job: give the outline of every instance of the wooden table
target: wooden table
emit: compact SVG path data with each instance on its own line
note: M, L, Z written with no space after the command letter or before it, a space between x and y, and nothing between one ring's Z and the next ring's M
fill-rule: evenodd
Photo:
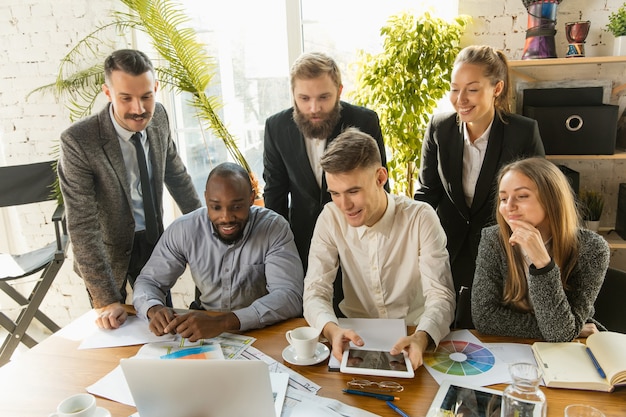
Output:
M76 393L85 391L85 387L94 383L118 365L120 359L133 356L140 346L82 350L78 350L79 341L73 341L54 335L0 369L0 417L36 417L47 416L63 398ZM293 319L267 328L245 333L256 338L255 347L322 386L318 395L337 399L345 403L385 416L396 416L382 400L342 394L342 390L353 376L327 370L327 362L312 366L293 366L282 360L281 352L288 345L283 334L288 330L305 324L304 319ZM564 406L574 403L583 403L591 405L603 411L607 417L626 416L626 387L617 388L613 393L542 388L548 399L548 417L562 417ZM397 379L406 387L396 404L413 417L424 416L439 386L425 368L420 367L414 379ZM110 410L113 417L126 417L135 412L135 408L98 397L97 404ZM476 335L484 342L531 342L527 340ZM379 381L386 378L368 377L371 381ZM506 386L501 384L491 387L502 390Z

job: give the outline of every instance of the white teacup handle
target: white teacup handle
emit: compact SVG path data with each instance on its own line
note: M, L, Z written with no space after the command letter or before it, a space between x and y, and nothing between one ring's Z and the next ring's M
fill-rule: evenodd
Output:
M286 339L290 345L292 343L291 334L292 331L290 330L288 330L285 334Z

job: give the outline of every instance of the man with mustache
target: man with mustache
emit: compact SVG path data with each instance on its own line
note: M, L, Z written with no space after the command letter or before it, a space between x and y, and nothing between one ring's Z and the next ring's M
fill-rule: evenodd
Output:
M378 116L374 111L352 105L340 100L342 89L341 75L335 60L322 53L305 53L296 60L290 71L291 87L294 103L293 107L276 114L267 119L265 127L264 148L264 176L265 183L264 196L265 206L277 212L290 221L296 244L306 272L309 248L316 220L324 205L331 200L327 191L326 179L320 163L321 156L325 149L341 132L350 127L356 127L372 136L376 141L381 155L382 165L386 167L386 156Z
M58 166L59 181L66 209L68 229L73 248L75 271L83 278L92 304L98 314L96 322L100 328L118 328L128 317L122 305L126 300L126 284L133 286L137 276L148 259L162 230L162 200L164 183L184 214L202 206L191 179L177 151L170 132L168 117L162 105L156 102L157 81L152 63L143 52L126 49L113 52L104 62L105 82L102 89L110 103L101 111L74 124L61 134L61 155ZM144 209L144 197L146 204L153 208Z
M206 206L177 219L167 228L135 283L133 301L139 315L149 319L150 330L158 336L168 333L177 334L192 341L216 336L225 331L243 331L262 327L302 314L303 270L288 222L272 210L252 205L255 197L248 172L239 165L226 162L215 167L208 176L205 193ZM196 308L220 313L210 315L195 311L181 315L165 305L165 295L183 273L188 265L199 293Z

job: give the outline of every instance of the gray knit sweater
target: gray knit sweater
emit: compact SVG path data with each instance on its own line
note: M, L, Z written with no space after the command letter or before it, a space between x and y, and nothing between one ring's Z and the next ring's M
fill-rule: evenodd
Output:
M608 267L610 254L607 242L600 235L585 229L579 229L580 248L578 261L568 280L568 290L564 290L561 281L560 269L553 261L546 267L539 269L530 266L528 284L530 302L534 309L533 313L520 312L502 304L502 297L505 281L508 275L507 259L499 238L499 230L497 225L482 230L472 291L472 317L478 331L487 334L541 339L552 342L561 342L570 341L578 336L584 324L591 319L594 313L594 303L602 284Z

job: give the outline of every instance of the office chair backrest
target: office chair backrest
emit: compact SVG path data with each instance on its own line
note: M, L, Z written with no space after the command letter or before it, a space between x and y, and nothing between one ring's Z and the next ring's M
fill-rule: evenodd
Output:
M617 332L626 333L626 271L610 268L606 272L605 280L596 300L594 318L604 325L608 330Z
M54 199L53 192L53 185L56 179L56 173L53 167L53 161L49 161L34 164L0 167L0 207L12 206L46 201Z

